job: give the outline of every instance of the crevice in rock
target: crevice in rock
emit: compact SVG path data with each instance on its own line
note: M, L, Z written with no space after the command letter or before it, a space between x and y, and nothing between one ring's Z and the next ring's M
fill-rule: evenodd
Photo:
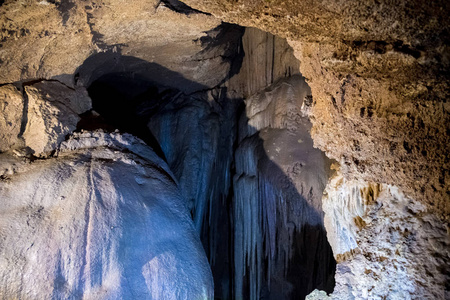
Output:
M202 14L209 15L211 14L207 13L194 9L182 2L177 0L161 0L158 5L162 2L166 6L172 10L179 13L187 15L196 14Z
M24 86L22 86L21 89L22 94L23 98L23 107L21 124L20 129L18 136L18 137L22 137L25 131L27 122L28 122L28 107L29 101L28 96L25 90Z

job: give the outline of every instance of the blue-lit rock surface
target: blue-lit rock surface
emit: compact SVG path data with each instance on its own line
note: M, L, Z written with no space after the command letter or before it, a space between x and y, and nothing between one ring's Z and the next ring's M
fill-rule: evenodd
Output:
M56 157L27 164L15 159L3 157L1 169L0 197L2 204L0 211L0 298L7 299L211 299L213 292L212 275L200 241L196 233L177 183L164 161L139 140L127 134L95 132L85 132L74 136L62 144Z
M233 217L234 227L234 276L236 280L234 294L235 299L272 299L279 296L285 299L302 298L316 287L332 291L334 284L334 270L335 266L331 248L327 241L321 208L321 199L328 177L329 161L320 150L313 148L313 142L309 134L311 125L307 118L303 117L301 109L304 99L308 99L311 91L300 74L280 81L246 99L246 113L240 120L238 146L235 154L236 173L233 179L234 187Z

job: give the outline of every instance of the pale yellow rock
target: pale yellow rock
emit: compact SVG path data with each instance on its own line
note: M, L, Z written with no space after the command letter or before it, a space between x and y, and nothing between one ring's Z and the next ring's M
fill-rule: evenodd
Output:
M0 89L0 152L4 152L15 146L17 146L20 140L18 136L19 136L21 128L21 124L23 109L23 98L21 93L14 86L9 84L10 85L1 86Z
M199 13L185 14L174 12L158 1L137 1L129 2L108 0L75 2L67 4L59 1L13 1L4 2L0 16L0 39L2 43L0 54L0 84L38 79L56 79L68 85L73 85L73 76L78 68L87 58L96 53L107 52L119 52L123 55L130 56L152 63L157 63L170 70L183 74L187 79L208 84L215 85L221 80L209 75L221 68L223 73L227 72L226 64L221 64L222 58L213 54L203 62L194 57L205 48L199 40L209 31L220 25L221 21L209 15Z
M26 146L30 148L35 156L45 156L49 154L65 139L66 135L75 130L77 124L80 119L78 115L91 108L91 103L86 91L80 90L76 91L58 82L41 82L31 86L26 86L25 90L28 100L27 121L25 130L23 136Z
M35 1L25 0L23 1L7 1L1 6L0 21L2 47L0 53L0 82L5 83L40 78L51 78L56 77L69 83L71 76L79 65L93 52L94 48L91 42L92 38L86 14L83 10L84 3L75 3L67 12L57 10L61 4L57 0L53 3L45 1Z

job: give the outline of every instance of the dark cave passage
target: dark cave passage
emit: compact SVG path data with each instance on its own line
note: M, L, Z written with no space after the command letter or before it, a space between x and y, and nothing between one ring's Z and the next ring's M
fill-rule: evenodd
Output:
M165 158L164 154L158 142L152 133L147 127L147 123L152 114L156 112L159 106L170 100L170 96L179 92L172 90L165 90L159 91L157 87L149 84L142 86L139 81L129 79L121 74L114 74L99 78L90 85L87 90L92 101L93 111L88 112L83 115L82 119L78 125L78 129L93 130L101 128L108 131L112 131L117 129L121 132L126 132L138 137L151 147L160 157Z
M85 85L92 100L93 110L83 115L77 130L102 130L126 132L139 137L166 161L177 179L210 263L214 279L216 299L301 299L317 288L329 292L333 291L336 263L326 238L320 201L330 163L319 150L313 148L308 131L310 125L306 119L284 117L277 127L264 120L258 121L261 115L274 114L275 106L287 116L292 116L290 101L299 100L309 89L301 76L292 72L292 65L278 81L274 82L273 75L264 77L269 79L269 86L254 90L253 94L238 97L236 85L222 84L212 87L188 80L182 75L157 64L114 53L102 53L86 60L75 78ZM236 63L231 62L230 76L220 81L229 82L232 77L240 76ZM234 49L237 61L242 64L242 47ZM251 112L254 105L263 107L256 115ZM211 39L211 48L225 43ZM288 150L285 155L280 149L284 147ZM293 134L292 125L299 131ZM218 35L223 39L230 38L225 35ZM239 87L245 84L237 81Z

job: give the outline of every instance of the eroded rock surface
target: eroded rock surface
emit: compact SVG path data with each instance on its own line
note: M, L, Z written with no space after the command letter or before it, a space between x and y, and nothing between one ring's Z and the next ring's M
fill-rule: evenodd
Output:
M165 163L147 146L133 136L99 132L76 134L60 146L57 156L51 159L38 161L3 175L0 184L2 204L0 223L0 297L7 299L15 298L32 299L42 298L91 299L212 299L213 287L211 272L207 261L175 179Z
M268 2L262 0L235 2L224 0L201 1L197 0L186 0L186 3L197 9L208 12L226 21L259 28L288 38L301 62L301 70L311 87L314 100L311 108L312 134L316 146L325 151L329 157L340 161L345 176L399 186L408 195L428 205L447 222L450 215L449 195L450 191L448 144L449 140L450 108L448 104L449 92L449 20L447 16L450 9L448 1L438 1L430 5L421 1L380 2L362 1L321 1L297 2L280 0Z
M0 121L0 152L3 152L15 147L19 146L20 141L18 137L21 132L23 108L24 104L22 94L15 86L11 85L5 85L0 87L0 114L1 112Z
M25 129L22 136L26 145L32 152L33 156L46 156L56 149L66 136L75 130L80 119L79 115L91 109L91 99L88 97L87 92L84 88L73 89L62 84L56 81L43 81L32 85L24 87L27 106L27 110L24 118L26 122Z
M334 292L330 295L331 299L446 299L450 296L446 286L449 281L450 240L446 228L436 216L429 211L421 202L405 196L397 187L360 181L348 181L338 172L330 181L326 188L323 203L328 238L338 263L336 273L336 286ZM310 299L321 299L318 293L310 295Z
M221 24L220 20L199 12L179 13L169 8L162 1L139 1L126 4L116 1L99 1L70 2L60 1L5 1L0 12L0 21L2 50L0 54L1 69L0 74L0 84L35 79L56 79L68 85L74 85L73 76L78 68L91 54L107 52L119 53L141 59L147 62L155 62L164 67L180 74L192 81L212 87L223 79L219 76L208 76L211 72L227 74L230 65L222 62L227 59L219 53L205 49L202 38L208 37L207 31L212 37L217 32L213 30ZM107 68L115 68L114 63L108 63ZM87 87L95 78L85 83Z
M18 88L10 84L1 87L0 100L3 112L0 124L2 139L0 143L0 152L14 151L20 155L33 155L37 157L44 157L50 155L68 135L75 130L80 119L79 115L91 109L92 105L86 89L82 87L72 88L65 85L58 81L45 81L31 82Z

